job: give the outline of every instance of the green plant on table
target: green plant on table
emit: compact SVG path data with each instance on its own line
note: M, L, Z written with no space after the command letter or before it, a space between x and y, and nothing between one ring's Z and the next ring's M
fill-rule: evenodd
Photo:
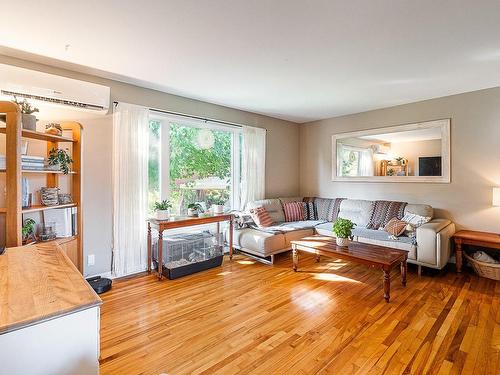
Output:
M354 228L356 224L349 220L350 219L338 218L333 225L333 233L339 238L350 238L352 235L352 231Z
M163 200L161 201L156 201L154 204L154 210L157 211L163 211L168 210L172 208L172 205L170 201L168 200Z
M21 101L18 100L16 96L14 96L14 100L13 102L17 104L20 108L22 113L25 114L32 114L36 112L39 112L39 109L33 106L25 99L24 99Z
M35 227L36 223L34 219L30 218L29 218L25 220L22 227L22 235L23 239L26 239L35 234Z
M203 207L198 203L191 203L186 207L189 209L200 212L203 212Z
M49 151L48 162L49 166L56 166L58 165L60 169L64 174L68 174L70 170L70 165L74 162L67 151L68 149L64 150L62 149L54 148Z

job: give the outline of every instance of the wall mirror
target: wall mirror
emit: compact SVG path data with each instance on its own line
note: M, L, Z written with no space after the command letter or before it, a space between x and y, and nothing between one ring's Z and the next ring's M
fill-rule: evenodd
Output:
M439 120L345 133L333 135L332 140L332 180L337 181L392 182L417 182L450 183L450 119Z

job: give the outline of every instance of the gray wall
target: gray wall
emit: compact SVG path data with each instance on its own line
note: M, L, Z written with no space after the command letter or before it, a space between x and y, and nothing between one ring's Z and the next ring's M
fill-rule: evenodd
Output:
M120 82L18 59L0 55L0 62L109 86L111 90L111 100L131 103L159 109L172 111L259 127L267 129L266 168L266 197L286 196L296 196L299 190L298 171L298 155L299 129L297 124L256 114L185 98ZM111 180L111 165L112 119L110 115L81 120L84 127L83 177L84 252L84 264L87 254L96 254L96 265L91 267L85 266L85 275L109 272L111 261L112 199Z
M300 191L302 195L329 197L343 197L365 199L388 199L405 201L413 203L427 203L434 207L438 216L453 219L462 228L500 232L500 207L491 207L492 186L500 186L500 88L484 90L351 115L323 120L300 125ZM336 133L381 127L436 119L451 118L451 184L333 182L331 178L331 136Z

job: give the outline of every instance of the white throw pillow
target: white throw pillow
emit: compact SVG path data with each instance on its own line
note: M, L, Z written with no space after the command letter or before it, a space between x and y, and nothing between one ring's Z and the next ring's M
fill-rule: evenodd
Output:
M422 225L430 221L432 217L428 217L417 215L418 214L406 213L402 219L405 222L412 225L415 229Z

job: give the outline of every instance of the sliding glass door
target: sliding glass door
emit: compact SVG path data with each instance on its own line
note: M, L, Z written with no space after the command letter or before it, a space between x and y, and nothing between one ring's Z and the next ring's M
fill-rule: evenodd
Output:
M192 203L199 203L205 210L209 210L212 205L224 204L226 210L239 208L240 194L241 144L241 132L239 128L226 126L198 121L188 121L176 118L156 117L150 120L149 200L151 208L155 200L168 199L173 205L172 212L176 214L186 214L188 205Z

